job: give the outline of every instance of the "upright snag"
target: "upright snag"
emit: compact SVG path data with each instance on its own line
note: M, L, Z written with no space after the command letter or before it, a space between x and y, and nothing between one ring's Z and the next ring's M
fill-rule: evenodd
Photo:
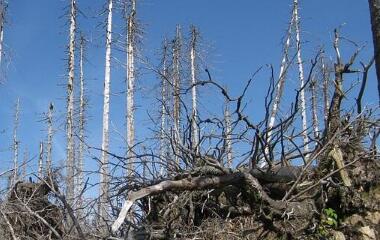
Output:
M289 55L288 57L290 47L292 30L294 23L294 6L293 9L290 22L289 21L288 29L286 35L286 39L284 44L283 55L281 63L279 77L276 88L275 97L273 101L268 127L269 131L268 134L268 138L270 138L271 131L270 131L273 127L274 126L277 114L281 100L282 96L287 72L289 64Z
M271 141L272 135L272 129L274 126L279 108L284 89L285 84L286 76L289 66L289 50L291 43L291 37L295 19L295 11L293 6L291 17L286 34L286 39L284 43L283 54L281 62L279 75L275 93L269 118L267 136L267 144L264 150L264 154L267 156L270 156L269 150L269 145ZM267 165L266 160L261 160L258 167L263 167Z
M66 172L67 177L66 182L66 196L70 205L73 203L74 193L74 133L74 127L73 123L74 119L74 89L75 55L75 43L76 21L76 0L71 0L70 9L70 27L69 31L68 64L68 73L67 96L67 107L66 130L67 141Z
M160 112L161 118L160 141L160 175L161 177L164 173L166 163L163 162L166 157L168 153L168 142L166 141L167 127L167 120L168 111L167 113L168 89L168 65L167 61L168 51L168 44L166 39L165 39L163 44L162 63L162 72L160 76L161 80L161 114Z
M39 150L38 167L38 175L39 181L43 181L42 180L44 177L44 168L43 164L44 154L44 146L42 140L39 145Z
M46 173L48 176L51 172L52 166L52 151L53 133L53 116L54 106L52 102L49 105L48 113L47 115L48 133L47 137L46 156Z
M302 58L301 53L301 45L299 20L298 7L298 0L294 0L293 5L294 3L294 24L296 36L297 56L297 61L299 74L300 88L300 105L302 124L302 133L304 145L304 150L306 153L309 152L309 140L307 132L307 116L306 107L305 90L305 86L304 71ZM306 154L306 160L308 155L309 154Z
M80 40L80 53L79 66L80 80L79 107L79 137L78 156L77 158L78 160L76 168L77 173L76 174L76 185L75 194L76 198L82 198L79 196L84 187L84 180L83 175L84 165L85 133L85 114L86 100L85 91L84 72L83 65L84 57L85 39L83 35L81 35ZM82 199L78 199L79 206L81 205Z
M100 224L105 226L104 223L108 218L108 211L107 204L108 200L109 182L109 168L108 164L109 162L108 158L109 140L109 118L110 96L111 65L111 54L112 32L112 22L113 0L108 0L108 15L107 19L106 42L105 69L104 87L104 91L103 95L104 97L103 110L103 117L102 140L102 145L101 162L100 171L99 212Z
M176 34L175 38L173 42L173 75L172 73L173 81L172 79L173 87L173 106L174 136L175 142L174 140L175 145L174 149L175 161L176 164L179 164L179 151L177 143L181 140L181 129L180 125L181 119L181 102L180 98L181 80L181 63L180 65L181 56L182 42L181 29L179 25L177 25L176 30Z
M134 153L133 148L135 140L134 116L135 108L134 103L135 81L135 66L136 44L136 0L130 0L130 10L127 17L127 80L127 93L126 110L127 108L126 117L126 122L127 130L126 128L127 144L127 157L128 161L127 166L127 175L131 176L134 169L133 162Z
M335 87L330 106L329 111L327 128L325 130L324 143L330 143L329 147L327 150L327 155L323 161L319 166L320 174L325 174L325 172L329 170L332 162L335 162L337 168L341 168L339 173L344 185L347 187L351 186L351 180L346 169L344 169L344 162L343 155L342 151L340 147L340 138L336 136L342 128L347 126L342 126L341 117L341 104L344 96L343 81L343 76L348 73L352 73L351 66L354 62L358 53L358 51L354 53L349 62L345 64L342 61L340 52L339 47L339 41L340 37L337 29L335 29L334 34L335 35L334 42L334 47L336 54L336 63L334 64L335 76L334 83Z
M227 160L227 165L230 169L232 166L233 159L232 144L232 128L231 124L232 124L230 111L229 108L229 103L230 102L226 101L224 112L225 130L225 149Z
M25 149L23 158L22 167L21 179L22 181L26 181L27 170L27 166L29 158L29 153L28 149Z
M323 84L322 83L323 91L322 89L323 95L323 106L324 120L325 128L327 128L328 115L329 109L329 99L330 99L329 95L329 91L330 75L327 65L326 65L324 56L322 56L321 59L321 65Z
M318 116L317 93L317 82L316 78L313 77L310 83L311 98L312 112L312 121L314 137L315 139L319 139L319 125ZM316 143L317 145L317 142Z
M192 142L193 150L197 155L199 152L199 131L197 121L197 91L196 64L196 51L198 35L199 34L195 26L191 26L191 31L190 52L191 74L192 96L192 114L191 118L192 136Z
M20 102L19 98L18 98L15 105L14 123L13 136L13 174L11 184L11 186L18 181L18 170L19 172L18 165L19 145L19 142L17 134L19 123L20 103Z

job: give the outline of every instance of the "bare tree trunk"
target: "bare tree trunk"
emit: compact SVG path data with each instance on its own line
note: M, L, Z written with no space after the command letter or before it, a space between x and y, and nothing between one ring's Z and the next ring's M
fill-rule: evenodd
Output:
M324 60L324 57L322 57L321 60L322 67L323 85L323 99L324 113L324 117L325 129L327 126L327 124L329 112L329 81L330 79L328 70Z
M192 142L193 148L195 153L199 153L199 131L197 123L197 89L196 82L197 84L196 73L196 49L198 33L196 28L193 25L191 28L190 56L191 68L191 73L192 95Z
M173 111L174 129L174 134L175 142L181 141L180 134L181 134L180 123L181 108L180 107L180 98L181 76L180 63L182 43L181 34L181 30L179 25L177 25L176 30L176 36L174 41L173 52L173 87L174 107ZM178 165L179 163L178 150L176 146L175 151L176 151L175 156L175 161Z
M160 175L162 176L164 173L164 164L163 159L166 159L168 146L167 145L166 136L165 136L167 129L167 108L168 84L168 76L167 61L168 45L166 39L164 40L163 51L162 66L161 87L161 121L160 142Z
M317 102L317 92L316 87L317 83L316 79L312 79L310 87L311 87L312 103L311 101L312 107L312 122L313 126L314 136L315 139L319 139L319 126L317 108L318 107ZM317 143L316 144L317 146Z
M267 141L269 143L271 139L272 131L271 131L274 126L277 114L280 104L282 96L285 83L287 70L289 66L288 59L288 53L289 51L291 38L292 30L294 23L294 5L287 31L285 43L283 51L284 51L281 63L280 69L279 78L276 88L275 97L273 101L272 108L270 114L268 126ZM261 160L259 164L259 168L265 167L267 165L266 161L262 160ZM264 154L268 156L270 151L269 146L266 146L264 150Z
M278 110L283 92L284 84L285 84L286 74L288 66L288 55L290 44L292 29L294 22L294 10L293 10L290 22L288 27L285 44L283 57L281 63L279 77L278 84L277 82L275 97L273 103L269 121L268 128L269 129L273 128ZM271 131L269 131L268 134L270 136Z
M19 143L17 135L17 132L19 124L19 117L20 105L20 101L18 97L15 108L14 122L13 137L13 149L14 153L13 160L13 171L12 184L16 183L18 180L18 161L19 147Z
M44 176L43 169L44 150L43 142L41 141L39 145L39 151L38 168L38 177L40 180L40 181L42 180Z
M83 68L84 48L85 40L83 36L81 36L80 41L80 59L79 63L80 73L80 88L79 111L79 137L78 156L77 171L76 178L77 180L75 197L79 197L80 194L84 187L83 168L84 170L84 161L83 157L84 153L84 146L85 146L84 142L85 138L84 134L85 122L85 108L86 102L85 95L84 72ZM82 199L78 199L79 207L81 208Z
M109 147L109 114L110 96L110 92L111 58L111 53L112 31L112 16L113 0L108 0L108 14L106 36L106 45L105 68L104 91L103 119L102 138L102 153L101 157L100 178L100 192L99 215L101 221L107 220L107 205L108 199L109 181L108 156L107 152Z
M305 91L304 84L305 86L304 73L303 64L301 54L301 50L300 29L299 25L298 4L298 0L294 0L294 21L296 34L297 56L297 62L299 71L300 89L301 87L300 98L300 106L302 122L302 133L304 144L304 151L307 152L309 151L309 143L308 145L309 140L307 132L307 119L306 108Z
M380 0L368 0L369 4L370 13L372 30L373 37L374 53L376 64L376 70L378 83L378 87L379 103L380 101Z
M50 103L47 117L48 129L47 144L46 148L47 153L46 162L46 173L49 174L51 173L52 161L52 148L53 130L53 115L54 107L53 103Z
M75 48L75 42L76 20L76 0L71 0L70 20L69 45L68 68L69 71L68 75L67 96L67 116L66 123L67 145L67 157L66 161L67 173L67 183L66 196L69 204L72 204L74 195L74 138L73 134L74 128L73 124L74 110L74 84Z
M24 152L24 155L22 165L22 178L20 178L24 181L26 180L27 170L27 165L29 158L29 153L27 148Z
M135 139L134 118L135 107L134 104L135 80L135 60L136 48L135 44L136 24L135 20L136 10L136 0L131 0L131 10L127 19L128 23L127 36L127 109L126 116L127 134L126 132L127 140L127 156L128 162L127 166L128 172L128 176L131 176L132 172L134 168L133 164L134 158L133 148Z
M227 159L227 165L228 167L232 167L233 158L232 147L232 134L231 117L229 109L229 104L227 101L225 108L224 114L225 124L225 148Z

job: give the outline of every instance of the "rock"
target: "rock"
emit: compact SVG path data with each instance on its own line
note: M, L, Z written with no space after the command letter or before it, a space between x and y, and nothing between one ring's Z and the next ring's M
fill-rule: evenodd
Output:
M365 225L365 221L364 221L363 217L357 214L354 214L344 220L344 222L342 222L346 225L353 226L360 224L358 225L361 226Z
M376 211L374 212L369 212L365 217L366 220L371 223L375 225L379 225L380 223L380 212Z
M338 231L333 231L332 234L333 240L346 240L345 236L342 232Z
M360 239L365 240L376 240L376 235L374 230L368 226L363 227L359 228L359 231L362 235Z

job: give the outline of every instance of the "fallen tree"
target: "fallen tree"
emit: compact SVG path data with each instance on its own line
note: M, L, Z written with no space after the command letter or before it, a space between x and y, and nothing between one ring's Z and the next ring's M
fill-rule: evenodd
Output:
M234 168L227 168L223 162L225 148L214 147L219 154L212 156L192 150L191 136L185 142L173 141L173 135L166 134L174 152L182 161L185 168L170 159L159 159L168 165L168 176L138 183L132 178L127 179L128 184L119 188L117 195L125 194L125 201L120 209L116 208L117 218L112 225L111 230L114 235L126 235L126 230L133 225L135 237L139 236L157 239L199 237L203 239L228 239L232 236L237 239L279 238L286 239L300 238L315 239L330 237L346 236L353 238L379 234L378 224L380 219L379 182L379 161L376 148L379 120L371 117L372 111L364 112L358 103L358 114L354 117L343 116L341 105L345 95L343 87L344 75L358 71L351 69L360 50L354 53L347 63L342 60L339 49L339 33L335 31L334 48L337 56L335 66L334 93L332 97L324 133L317 139L311 139L316 143L314 149L304 153L302 145L297 144L297 139L303 135L296 132L292 126L298 113L298 94L310 82L320 54L312 61L308 78L305 84L297 93L295 102L289 116L277 125L266 129L268 118L257 124L253 124L242 112L242 100L251 81L249 81L241 96L232 98L225 89L212 80L210 72L206 70L209 80L196 83L200 85L210 85L219 89L227 101L236 103L234 111L236 118L232 125L237 126L241 124L243 129L242 133L235 133L234 138L241 140L248 136L247 132L252 131L253 135L247 165ZM212 119L198 121L200 130L203 124L214 124L219 126L224 120ZM356 215L360 215L361 223L345 224ZM364 68L362 86L365 85L370 64ZM228 231L222 227L235 221L235 229ZM362 144L372 129L374 133L368 144ZM302 166L294 166L290 162L293 158L303 162ZM266 168L258 168L256 164L261 161L267 161ZM227 236L215 232L216 226L211 226L213 222L221 226L218 230ZM266 98L271 99L273 95L272 84ZM274 152L280 148L279 160L276 160ZM291 150L285 151L285 144L293 146ZM362 90L356 101L361 103ZM138 215L137 220L132 220Z

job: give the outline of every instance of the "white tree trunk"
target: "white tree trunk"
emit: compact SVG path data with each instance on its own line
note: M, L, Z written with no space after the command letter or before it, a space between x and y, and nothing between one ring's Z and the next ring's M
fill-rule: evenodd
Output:
M180 59L182 43L181 34L181 30L179 25L177 25L176 30L176 36L174 41L173 52L173 96L174 100L173 107L174 134L175 143L182 140L181 139L180 134L181 134L180 125L180 117L181 113L180 102L180 94L181 80ZM177 145L174 147L175 151L175 160L176 164L179 164L178 149Z
M67 157L66 161L67 173L66 171L67 182L66 197L69 204L72 204L74 195L74 137L73 133L74 129L73 123L74 113L74 77L75 55L75 42L76 20L76 0L71 0L70 20L69 41L68 71L67 98L67 115L66 124L67 146Z
M197 34L198 34L196 28L192 25L191 32L190 52L191 72L192 96L192 140L193 148L194 152L199 153L199 131L197 123L197 89L196 82L197 84L196 73L196 54Z
M166 159L167 155L167 150L168 148L166 139L167 127L167 106L168 86L168 82L167 76L168 78L167 69L167 57L168 45L166 39L164 40L163 51L162 66L161 87L161 121L160 142L160 175L162 176L164 173L165 169L163 160Z
M228 167L232 167L233 158L232 145L232 136L231 115L229 109L229 102L226 102L225 111L224 110L225 128L225 144L226 144L225 148L227 159L227 165Z
M268 126L269 131L274 126L281 99L285 82L287 69L288 69L288 55L290 44L292 29L294 22L294 9L289 24L287 32L286 39L284 47L284 52L280 68L279 79L276 87L275 98L274 98ZM268 137L270 137L270 135L271 131L268 132Z
M323 89L324 113L324 118L325 128L327 128L328 119L329 109L329 90L328 92L329 84L329 73L323 57L321 59L322 68L323 80Z
M27 169L27 165L29 158L29 153L27 148L24 152L24 154L22 166L22 175L21 179L22 181L26 181Z
M38 168L38 177L40 180L40 181L44 178L44 174L43 169L44 169L43 165L44 153L44 149L43 142L40 142L39 147L39 151Z
M135 52L136 45L135 38L136 28L135 24L136 4L136 0L131 0L131 6L132 8L128 17L127 42L127 111L126 115L127 135L127 156L128 162L127 166L128 170L128 176L130 176L134 168L133 164L134 158L133 150L135 138L134 119L134 113L135 109L134 104L135 80L135 59L136 50Z
M108 156L107 152L109 147L109 115L110 95L111 55L112 29L112 15L113 1L109 0L108 7L108 14L106 36L106 45L105 68L104 91L103 118L102 139L102 150L100 172L100 191L99 216L102 221L108 219L108 211L107 207L108 197L109 181Z
M12 184L16 183L18 180L18 163L19 147L19 143L18 139L17 134L19 124L19 120L20 102L18 97L15 108L14 122L13 137L13 149L14 153L13 162L13 171Z
M278 82L276 88L275 96L273 102L272 107L269 118L267 138L267 142L270 143L272 133L272 129L274 126L277 114L280 104L282 96L285 83L286 75L289 66L288 59L288 54L290 46L292 30L294 23L295 16L294 11L294 6L291 17L288 27L288 30L287 30L285 43L283 51L283 55L281 63ZM264 160L259 161L259 168L265 167L268 163ZM266 146L263 153L267 156L269 156L269 146Z
M78 154L78 158L76 178L76 185L75 196L78 197L83 189L84 185L83 171L84 167L84 161L83 157L85 144L84 143L85 138L84 134L85 116L85 102L84 75L83 65L84 51L84 44L85 40L83 36L81 36L80 43L80 58L79 62L80 74L80 88L79 111L79 139ZM78 199L79 207L81 209L82 198Z
M300 29L299 25L298 4L298 0L294 0L294 12L296 37L297 55L297 62L299 71L300 89L301 87L300 98L300 106L302 122L302 133L304 144L304 151L307 152L309 151L309 143L308 145L309 140L307 132L307 119L306 108L305 91L304 84L305 86L304 73L303 64L301 54L301 50Z
M316 86L317 88L317 83L316 79L313 79L310 86L311 86L312 102L311 101L312 107L312 120L314 136L315 139L319 139L319 130L318 111L317 97L317 93ZM318 143L316 141L316 147Z
M52 161L52 149L53 131L53 113L54 107L53 103L50 103L48 111L47 120L48 126L48 130L47 143L46 150L47 154L46 159L46 173L49 174L51 173Z

